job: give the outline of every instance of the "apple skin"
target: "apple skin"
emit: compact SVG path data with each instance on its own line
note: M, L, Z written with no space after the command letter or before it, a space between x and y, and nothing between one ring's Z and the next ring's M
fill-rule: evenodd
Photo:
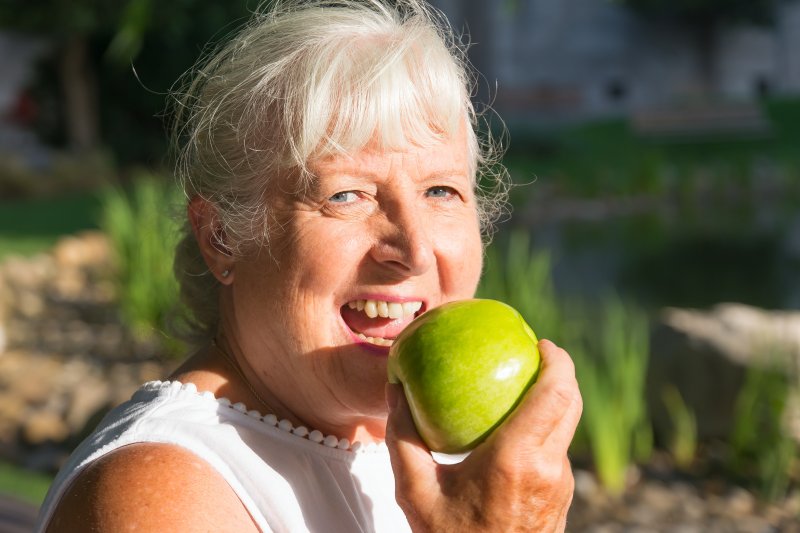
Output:
M449 454L463 453L474 448L496 428L514 408L538 376L540 357L535 334L517 311L506 304L495 300L472 299L450 302L426 312L410 323L396 339L390 350L387 369L389 382L402 384L418 432L431 451Z

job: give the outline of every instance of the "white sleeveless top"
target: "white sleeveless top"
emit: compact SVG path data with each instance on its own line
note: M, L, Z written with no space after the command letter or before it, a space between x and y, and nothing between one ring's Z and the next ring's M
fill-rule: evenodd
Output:
M156 381L143 385L130 400L111 411L92 434L75 450L54 481L42 506L36 531L44 530L57 504L74 478L91 462L125 445L148 442L166 443L182 446L208 463L228 482L262 531L287 532L408 532L410 528L394 497L394 479L386 445L350 446L346 440L323 436L317 431L309 432L304 427L293 428L288 421L277 422L272 415L262 417L257 411L248 411L242 403L233 405L226 399L216 399L210 392L198 393L194 384Z

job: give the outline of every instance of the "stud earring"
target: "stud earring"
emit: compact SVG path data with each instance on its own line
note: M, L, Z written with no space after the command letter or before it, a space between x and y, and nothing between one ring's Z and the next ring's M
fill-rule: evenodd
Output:
M230 274L230 270L226 269L221 274L221 275L223 278L227 278Z

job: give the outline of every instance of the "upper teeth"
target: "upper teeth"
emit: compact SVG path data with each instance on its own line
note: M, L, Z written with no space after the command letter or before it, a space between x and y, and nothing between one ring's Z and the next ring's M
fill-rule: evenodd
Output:
M363 311L368 317L373 318L379 317L395 319L400 319L414 315L422 306L422 302L418 301L414 302L392 302L373 300L358 300L352 301L347 304L349 308Z

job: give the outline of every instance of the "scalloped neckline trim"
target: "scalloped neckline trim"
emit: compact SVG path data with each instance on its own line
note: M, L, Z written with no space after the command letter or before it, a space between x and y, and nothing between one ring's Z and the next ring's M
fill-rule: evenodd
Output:
M312 442L329 449L355 453L369 453L387 449L385 443L376 443L364 444L358 441L351 443L347 438L339 438L334 435L325 435L317 430L310 430L304 426L295 426L287 419L279 419L273 414L262 415L258 410L249 410L243 402L232 403L227 397L218 398L210 391L199 392L194 382L183 383L177 380L169 381L154 380L143 384L139 390L156 392L167 390L194 395L208 400L212 400L221 406L231 409L295 437Z

